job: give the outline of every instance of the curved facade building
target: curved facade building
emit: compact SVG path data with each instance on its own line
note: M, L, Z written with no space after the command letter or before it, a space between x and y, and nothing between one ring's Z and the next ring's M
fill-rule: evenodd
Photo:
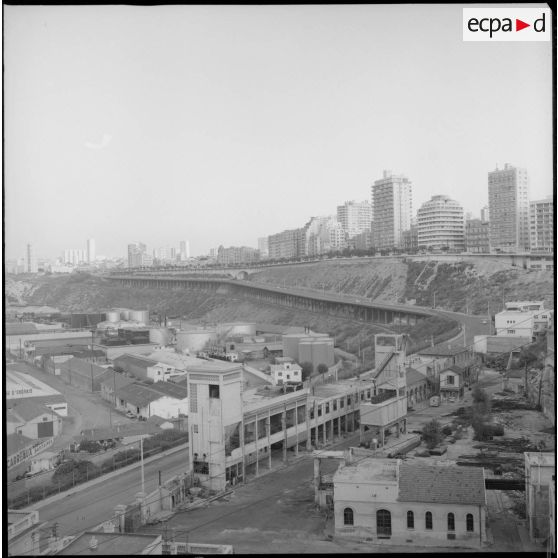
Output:
M464 212L461 205L447 196L441 195L436 195L430 200L422 205L417 213L418 237L418 247L439 249L446 248L450 250L465 250Z

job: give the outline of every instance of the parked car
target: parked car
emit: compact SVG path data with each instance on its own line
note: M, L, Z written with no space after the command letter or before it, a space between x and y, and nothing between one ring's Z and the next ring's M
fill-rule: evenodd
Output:
M131 418L136 418L136 416L132 411L128 410L126 413L126 417Z

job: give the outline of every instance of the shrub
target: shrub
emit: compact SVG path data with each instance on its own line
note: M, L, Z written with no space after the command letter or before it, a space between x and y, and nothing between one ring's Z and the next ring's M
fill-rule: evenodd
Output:
M426 444L428 449L432 449L441 442L442 438L442 432L441 427L439 423L436 419L432 419L429 423L424 426L422 430L422 438Z
M452 430L451 426L447 425L442 428L442 433L446 436L448 436L452 434Z

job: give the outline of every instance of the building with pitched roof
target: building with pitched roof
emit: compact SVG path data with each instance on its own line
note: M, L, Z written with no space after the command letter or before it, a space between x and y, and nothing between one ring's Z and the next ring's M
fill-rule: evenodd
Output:
M172 418L176 418L181 414L187 414L188 404L188 388L171 383L158 382L148 386L143 384L136 383L132 383L116 389L116 408L125 412L130 411L139 417L147 419L154 414L167 419Z
M97 392L101 390L100 382L108 376L107 369L96 364L91 360L86 360L74 357L60 364L60 376L63 381L73 386L88 392Z
M430 397L432 389L432 385L427 379L426 375L411 367L406 367L405 371L406 373L407 397L407 406L412 407L416 404L426 401Z
M155 382L167 381L171 375L176 373L176 367L170 364L154 360L141 355L124 354L117 357L113 360L114 367L123 371L141 380L149 379Z
M19 434L35 440L39 438L54 437L60 434L62 427L62 420L58 414L34 398L7 400L7 407L6 434Z
M336 536L371 540L378 543L415 545L472 547L479 548L486 540L486 498L484 472L482 468L447 465L438 466L404 462L392 459L370 458L358 462L341 465L333 477L334 489L334 518Z

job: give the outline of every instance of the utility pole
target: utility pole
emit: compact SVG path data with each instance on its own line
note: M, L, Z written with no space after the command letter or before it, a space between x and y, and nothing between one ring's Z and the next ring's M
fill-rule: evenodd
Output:
M143 494L145 494L144 473L144 466L143 445L143 435L140 439L140 443L141 463L141 489Z

